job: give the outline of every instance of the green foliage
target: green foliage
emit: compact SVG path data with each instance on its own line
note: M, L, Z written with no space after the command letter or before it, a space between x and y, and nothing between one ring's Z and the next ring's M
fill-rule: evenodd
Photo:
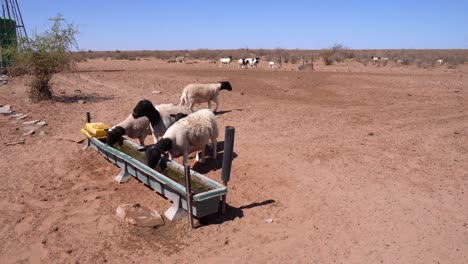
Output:
M53 23L50 29L41 34L34 34L33 38L27 40L28 45L24 45L23 49L16 49L12 50L12 72L21 69L32 76L32 80L28 92L28 96L34 101L48 100L52 98L53 93L49 83L53 75L60 72L74 69L76 65L71 55L71 49L77 46L75 36L79 32L73 25L66 22L59 13L56 18L50 19Z

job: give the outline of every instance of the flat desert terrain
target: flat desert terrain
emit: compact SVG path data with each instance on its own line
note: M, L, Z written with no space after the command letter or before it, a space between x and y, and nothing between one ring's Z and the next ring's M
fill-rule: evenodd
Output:
M459 65L454 70L442 65L427 69L390 64L384 67L348 62L330 66L316 65L315 71L297 71L297 65L286 65L280 70L268 70L265 61L256 69L245 70L202 62L191 64L175 64L153 59L131 61L95 59L80 63L78 72L57 75L52 81L56 100L32 103L26 98L27 78L14 78L0 86L0 105L11 105L13 111L30 115L22 120L0 115L0 263L331 263L468 263L468 65ZM219 141L224 141L224 127L230 125L236 128L233 164L227 199L228 207L226 215L213 215L201 220L203 226L190 231L186 218L172 223L165 218L165 225L158 228L136 227L123 222L114 214L118 205L125 203L138 203L163 213L171 203L133 178L121 185L113 180L120 170L91 149L83 151L81 144L85 113L90 111L93 121L115 125L127 116L139 100L146 98L155 103L178 103L183 87L192 82L214 82L228 79L234 88L231 92L221 91L217 116L220 129ZM208 159L205 165L195 164L195 158L189 164L220 183L221 168L216 160ZM24 135L23 121L45 120L48 125L33 135ZM22 138L26 139L24 144L6 145ZM146 143L151 144L152 138L147 136Z

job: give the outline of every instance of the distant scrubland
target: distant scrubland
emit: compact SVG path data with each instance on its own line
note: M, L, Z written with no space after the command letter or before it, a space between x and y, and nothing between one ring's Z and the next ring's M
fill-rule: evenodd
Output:
M233 60L249 57L259 57L265 60L273 60L278 62L295 64L304 62L307 63L313 60L322 60L328 65L350 59L360 62L364 64L373 63L372 56L386 58L390 61L397 62L406 65L416 65L420 67L429 67L437 64L437 60L443 59L445 65L452 66L468 63L468 49L452 49L448 50L436 49L388 49L362 50L350 49L338 44L330 48L319 50L302 50L296 49L292 50L286 49L246 49L212 50L206 49L161 51L157 50L125 51L116 50L114 51L91 51L93 50L73 52L74 58L80 61L99 58L117 60L139 60L147 58L157 58L171 62L175 62L175 58L181 56L186 57L187 62L202 60L209 60L215 62L220 58L232 56ZM382 61L384 64L388 61Z

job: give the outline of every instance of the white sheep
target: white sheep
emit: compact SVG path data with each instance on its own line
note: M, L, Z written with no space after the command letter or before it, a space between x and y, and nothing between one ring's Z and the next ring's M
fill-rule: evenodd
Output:
M222 67L222 64L228 64L228 68L230 68L230 63L232 59L232 56L231 56L224 58L220 58L220 67Z
M222 81L222 82L206 84L194 83L188 85L184 88L182 93L181 98L179 105L184 105L188 104L190 109L193 111L193 106L198 103L199 104L204 102L208 102L208 108L211 108L211 101L215 102L216 106L214 110L216 112L219 106L218 97L220 90L226 90L231 91L232 89L231 84L226 81Z
M148 118L151 124L150 128L151 130L154 142L155 143L157 142L159 137L163 136L166 131L170 126L176 122L175 114L176 115L180 113L185 114L190 114L192 111L188 107L171 104L162 104L155 106L148 100L141 100L135 107L132 114L133 118L139 118L144 116Z
M241 58L240 60L239 58L238 65L239 63L238 68L240 68L245 69L247 65L247 61L243 58Z
M176 57L176 62L180 63L184 63L185 61L185 57L181 56L180 57Z
M277 62L275 61L269 61L269 69L273 69L278 68Z
M215 115L209 109L203 109L191 114L186 117L178 121L170 127L159 141L154 145L147 147L146 154L148 161L148 166L154 169L159 162L162 156L167 152L169 153L171 158L183 156L183 163L188 164L188 157L189 153L202 150L202 155L201 162L204 163L205 153L204 154L205 145L211 142L213 145L213 155L212 157L216 159L217 153L217 145L218 129ZM161 169L164 170L164 164L160 164ZM198 152L196 156L198 159Z
M140 145L144 146L144 141L147 135L151 135L150 123L148 118L144 117L134 119L131 113L125 120L119 123L108 130L107 133L106 143L111 146L112 146L116 143L121 141L123 135L127 135L130 138L139 138Z
M443 65L444 64L444 60L442 59L438 59L437 62L439 65Z

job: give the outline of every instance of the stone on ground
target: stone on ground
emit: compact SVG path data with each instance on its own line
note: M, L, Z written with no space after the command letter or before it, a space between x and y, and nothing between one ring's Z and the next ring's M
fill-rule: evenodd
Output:
M123 220L128 223L136 226L143 227L154 227L164 225L164 221L157 211L151 209L145 206L137 204L123 204L118 206L116 211L116 215Z

